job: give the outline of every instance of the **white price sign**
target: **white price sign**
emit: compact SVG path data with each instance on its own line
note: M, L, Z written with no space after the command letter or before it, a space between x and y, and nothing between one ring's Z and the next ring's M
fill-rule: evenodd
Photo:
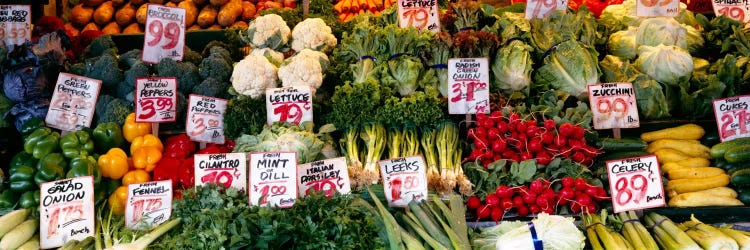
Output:
M226 188L233 187L239 190L246 190L247 186L247 158L245 153L229 153L225 154L196 154L194 157L194 163L195 185L200 186L210 183L220 184Z
M589 97L590 105L593 115L594 129L629 128L636 128L640 126L635 93L631 83L605 83L603 84L593 84L587 85Z
M185 21L186 10L182 8L168 7L155 4L149 4L147 8L147 15L142 56L143 62L157 63L164 58L170 58L176 61L181 61L184 53L185 39Z
M270 126L275 122L287 122L295 124L299 124L302 122L313 121L312 96L310 87L300 86L293 86L291 87L266 89L266 100L267 122Z
M82 240L90 236L94 236L95 229L93 177L88 176L43 183L40 186L40 246L44 249L59 247L69 240Z
M640 157L614 160L606 162L608 173L612 198L612 202L615 213L627 211L666 206L665 198L660 169L658 162L657 157L653 155Z
M225 140L223 128L223 116L226 110L227 100L224 99L190 94L189 99L188 112L186 122L186 133L193 141L209 143L223 144Z
M746 15L750 10L750 5L745 1L721 0L713 0L711 2L715 15L718 16L723 15L731 19L738 21L745 24L747 20Z
M420 201L427 198L428 192L426 174L426 168L423 157L420 155L384 160L379 162L380 170L382 176L385 195L390 207L406 207L411 200Z
M125 213L125 223L128 228L140 230L148 230L165 222L170 219L172 207L172 180L166 180L162 181L158 181L134 184L128 185L128 195Z
M450 90L449 97L449 114L465 114L488 113L490 109L489 104L489 64L487 58L450 58L448 64L448 75Z
M335 193L347 194L351 192L351 183L349 177L345 157L336 158L323 160L301 165L297 169L299 194L303 197L312 192L323 192L327 197L331 197Z
M248 191L250 204L256 206L277 206L283 208L287 208L292 207L296 200L298 191L297 188L297 157L295 152L265 152L263 153L250 153L249 189Z
M66 73L60 73L53 94L45 121L47 125L64 131L76 131L90 126L93 118L96 103L101 85L101 81Z
M177 80L173 77L168 77L162 78L159 77L155 78L136 78L135 94L135 118L137 122L148 122L152 123L173 122L176 120L177 92Z
M27 41L31 40L31 5L0 5L0 41L4 41L6 45L17 45L25 43Z
M440 32L440 27L439 8L437 0L398 0L398 20L401 28L413 27L419 30L422 30L426 29L435 32Z
M679 0L636 0L636 13L638 17L674 17L678 16L679 12Z
M749 109L750 99L750 95L744 95L721 99L713 100L714 113L716 118L720 138L722 142L750 136L750 113Z
M525 18L527 19L542 18L546 17L554 11L557 10L567 11L568 0L529 0L526 5L525 10Z

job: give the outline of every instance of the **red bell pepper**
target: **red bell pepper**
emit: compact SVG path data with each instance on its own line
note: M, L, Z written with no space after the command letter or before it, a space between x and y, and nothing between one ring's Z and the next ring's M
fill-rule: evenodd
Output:
M182 161L182 165L179 170L178 174L180 186L184 189L193 188L194 186L194 181L195 177L194 174L194 159L195 158L191 157Z
M185 134L174 135L170 137L166 140L166 144L164 150L164 157L169 157L179 159L184 159L191 155L196 151L196 147L195 143L191 141L189 137Z
M153 180L157 181L168 180L172 180L172 186L173 190L177 188L179 183L179 171L183 166L183 160L169 157L161 159L153 171Z

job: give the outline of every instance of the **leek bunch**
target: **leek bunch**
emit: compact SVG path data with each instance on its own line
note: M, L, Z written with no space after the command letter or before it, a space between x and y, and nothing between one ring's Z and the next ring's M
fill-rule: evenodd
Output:
M379 169L378 164L385 149L386 145L386 130L380 123L366 123L363 127L359 135L364 142L367 149L366 151L363 171L358 176L358 183L363 183L364 185L377 184L380 179Z
M459 144L458 127L451 121L446 121L438 125L436 133L436 144L438 159L438 164L440 172L440 179L438 184L434 185L439 193L450 193L458 185L460 194L471 195L473 185L468 179L463 172L461 162L461 158L462 150Z

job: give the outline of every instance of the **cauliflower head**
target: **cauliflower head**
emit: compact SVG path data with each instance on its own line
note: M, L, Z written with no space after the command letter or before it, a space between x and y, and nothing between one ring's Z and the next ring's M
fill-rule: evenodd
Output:
M277 87L277 74L278 68L267 60L265 57L258 55L249 55L238 62L235 66L230 79L232 86L237 93L256 99L260 98L265 95L265 90L268 88L273 88Z
M291 31L281 16L274 14L268 14L257 18L249 23L246 37L246 41L254 48L268 48L278 50L286 46L290 37Z
M324 53L307 49L303 49L296 55L286 60L284 64L279 68L278 73L279 78L282 82L282 87L299 86L310 86L313 93L322 85L323 79L323 73L327 68L329 63L328 58Z
M250 55L257 55L265 57L267 59L273 64L278 67L284 62L284 57L283 53L273 50L269 48L263 48L259 49L253 49L250 53Z
M305 49L309 49L326 53L332 50L337 44L337 39L332 33L332 29L327 25L323 19L319 18L308 18L297 24L292 31L292 42L291 46L293 50L298 51Z

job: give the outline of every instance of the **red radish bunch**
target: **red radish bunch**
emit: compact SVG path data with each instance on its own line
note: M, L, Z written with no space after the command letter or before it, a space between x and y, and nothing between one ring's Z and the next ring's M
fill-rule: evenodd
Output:
M477 160L481 162L482 166L487 167L490 163L502 159L506 159L518 162L535 158L539 165L546 165L556 157L564 157L587 166L591 165L595 157L602 152L597 148L587 145L584 136L586 131L582 127L568 123L557 125L552 119L544 120L541 125L534 118L526 120L516 113L512 113L506 117L499 111L494 111L489 116L481 113L476 115L476 127L468 129L468 137L473 140L474 147L467 159L473 161Z
M483 202L479 197L473 196L468 199L466 205L469 210L474 210L479 220L488 218L494 221L502 220L503 216L507 213L514 212L520 216L525 216L542 212L553 214L563 206L568 206L573 213L587 212L592 213L596 211L598 206L597 202L602 201L608 197L604 188L588 184L585 179L581 178L574 179L570 177L565 177L560 180L562 187L556 193L551 187L551 183L543 179L538 179L533 181L527 186L510 187L503 185L496 187L495 192L487 195Z

